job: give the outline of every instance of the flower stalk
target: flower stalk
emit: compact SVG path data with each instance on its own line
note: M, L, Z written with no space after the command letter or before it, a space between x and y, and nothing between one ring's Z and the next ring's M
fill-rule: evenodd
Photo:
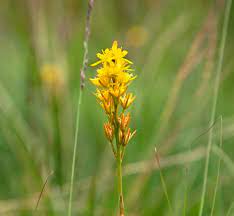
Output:
M117 162L117 167L118 173L117 171L118 179L118 186L119 200L119 204L120 216L124 216L124 205L123 194L122 179L122 165L121 152L120 147L118 151Z
M104 130L106 138L110 142L113 154L116 160L117 168L118 195L119 199L119 215L124 216L124 200L123 196L122 175L122 163L126 146L137 131L130 132L132 131L129 127L130 119L131 118L130 113L125 114L126 109L132 104L135 99L132 93L127 93L127 89L130 84L136 77L131 73L132 69L130 67L132 62L125 58L127 51L123 49L118 47L117 41L114 41L112 47L109 49L102 50L102 53L98 53L97 56L100 60L90 66L102 65L97 70L97 76L89 80L97 87L95 95L97 98L100 105L106 113L108 120L108 122L104 124ZM115 138L115 144L113 141Z

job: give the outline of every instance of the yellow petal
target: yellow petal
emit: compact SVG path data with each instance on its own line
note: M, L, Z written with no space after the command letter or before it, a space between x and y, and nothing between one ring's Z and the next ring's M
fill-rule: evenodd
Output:
M99 53L97 53L97 57L100 59L101 59L105 56L103 54Z
M88 79L96 86L99 87L103 86L100 84L99 78L92 78Z
M128 53L128 51L124 50L122 52L122 57L126 56Z
M92 67L96 66L102 62L100 61L98 61L92 64L91 65Z

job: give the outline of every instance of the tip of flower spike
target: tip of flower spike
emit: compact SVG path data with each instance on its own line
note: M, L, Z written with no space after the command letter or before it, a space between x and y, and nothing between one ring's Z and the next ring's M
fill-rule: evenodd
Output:
M112 45L112 49L115 50L118 48L118 42L115 40L114 40Z

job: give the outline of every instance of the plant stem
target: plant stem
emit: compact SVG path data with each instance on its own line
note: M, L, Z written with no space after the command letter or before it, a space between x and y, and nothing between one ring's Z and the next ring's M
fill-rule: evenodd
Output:
M227 0L226 2L226 6L224 14L224 21L222 31L220 47L219 48L217 69L216 74L214 86L214 100L213 100L211 113L210 120L210 125L212 125L215 119L217 101L218 99L219 86L220 80L220 75L222 71L223 60L224 56L224 51L227 33L228 28L229 18L232 2L232 0ZM203 185L202 190L201 200L199 212L199 216L203 216L203 211L205 199L207 183L209 165L211 146L212 148L213 129L211 129L209 133L207 150L206 155L206 156Z
M117 168L118 182L118 186L119 202L119 210L120 216L124 216L124 202L123 197L122 180L122 164L121 153L121 149L119 145L117 155Z
M117 174L118 188L119 206L119 214L120 216L124 216L124 202L123 198L122 181L122 153L121 144L119 138L119 133L120 127L119 129L118 114L118 103L116 103L115 108L115 123L116 127L115 132L116 145L117 151L117 155L116 159L117 165Z
M71 179L69 195L68 215L69 216L73 215L72 214L72 204L73 192L74 178L75 168L76 156L78 137L79 132L80 112L82 100L83 91L85 84L85 72L87 68L88 58L88 45L90 33L91 11L92 12L93 7L94 3L94 0L89 0L88 4L88 8L86 16L85 34L84 43L84 50L83 61L80 73L80 88L77 106L76 121L76 125L75 136L73 152Z
M83 91L80 89L79 97L77 106L77 110L76 125L75 139L74 143L73 156L72 163L71 180L70 189L69 198L68 215L69 216L71 216L72 212L72 202L73 192L74 178L76 157L77 145L79 130L79 124L80 114L80 110L82 99L82 95Z

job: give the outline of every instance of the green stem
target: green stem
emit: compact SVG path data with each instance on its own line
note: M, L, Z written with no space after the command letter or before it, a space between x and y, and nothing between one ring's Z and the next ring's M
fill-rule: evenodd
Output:
M124 202L123 197L122 180L122 153L121 144L119 140L119 130L118 115L118 103L116 103L115 108L115 118L116 116L115 123L116 127L115 132L116 145L117 151L117 156L116 160L117 164L117 174L118 188L119 206L119 214L120 216L124 216Z
M121 153L121 149L119 145L117 155L117 168L118 182L118 186L119 202L119 210L120 216L124 216L124 202L123 197L122 180L122 164Z
M72 206L73 189L74 182L74 178L76 157L77 145L78 139L79 127L80 111L81 104L82 100L82 93L83 93L82 89L80 89L78 102L77 106L77 110L76 125L75 137L73 153L72 165L71 180L70 188L69 199L68 216L71 216Z

